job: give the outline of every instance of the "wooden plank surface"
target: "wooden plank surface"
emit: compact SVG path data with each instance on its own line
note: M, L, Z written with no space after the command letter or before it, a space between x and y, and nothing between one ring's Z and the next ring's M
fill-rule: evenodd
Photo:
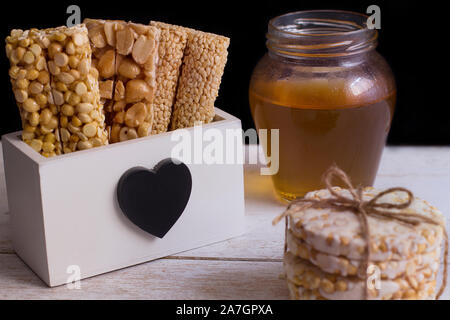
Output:
M201 260L162 259L109 273L84 280L80 282L81 289L70 289L66 286L49 288L32 273L15 254L3 254L0 259L0 299L45 299L49 298L56 299L288 299L288 292L284 281L278 277L282 272L281 262L261 262Z
M286 205L277 201L272 191L270 177L259 175L259 165L245 165L246 232L243 236L162 259L87 279L82 281L80 290L70 290L65 286L49 289L23 263L13 252L9 235L6 193L4 182L3 164L0 168L0 299L54 298L59 299L93 298L152 299L287 299L288 295L284 281L278 278L282 271L281 261L283 248L283 224L272 226L271 221L275 216L283 211ZM381 188L396 186L407 186L419 196L426 199L441 209L448 219L450 215L450 202L448 198L448 190L450 186L450 148L428 147L387 147L384 153L376 185ZM444 298L450 299L450 290L447 288Z

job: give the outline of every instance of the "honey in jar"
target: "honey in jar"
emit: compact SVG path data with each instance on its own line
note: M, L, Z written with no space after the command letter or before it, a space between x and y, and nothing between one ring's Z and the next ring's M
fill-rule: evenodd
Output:
M394 79L389 67L383 58L375 51L377 32L364 26L367 16L339 11L306 11L288 14L271 20L267 37L268 52L260 61L254 71L250 85L249 97L252 114L257 129L268 129L270 143L270 129L279 129L279 151L279 170L273 177L274 188L281 198L291 200L306 193L323 187L321 177L330 165L336 164L350 176L354 185L371 186L374 182L392 119L396 96ZM272 147L269 142L265 151L270 154Z

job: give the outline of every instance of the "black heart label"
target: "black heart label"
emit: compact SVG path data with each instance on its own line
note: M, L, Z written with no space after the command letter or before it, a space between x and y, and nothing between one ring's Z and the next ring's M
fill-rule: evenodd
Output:
M120 207L125 216L136 225L143 230L159 238L163 238L168 231L172 228L182 214L189 200L192 187L192 177L188 167L183 163L169 158L161 161L152 171L142 167L135 167L128 170L121 176L117 186L117 198Z

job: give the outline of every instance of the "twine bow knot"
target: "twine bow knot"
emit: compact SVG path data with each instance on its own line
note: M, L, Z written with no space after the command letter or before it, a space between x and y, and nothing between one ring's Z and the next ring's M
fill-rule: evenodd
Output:
M273 220L274 225L284 218L291 216L298 212L311 208L316 208L320 209L331 208L337 211L343 211L347 210L353 212L359 219L362 228L362 232L366 245L362 263L360 265L363 274L365 274L364 299L368 298L368 287L367 283L368 275L367 271L370 264L371 258L370 228L368 222L368 216L383 220L394 220L408 227L413 227L425 223L440 226L443 230L445 238L444 253L444 266L442 283L437 295L437 300L441 296L446 286L447 274L448 236L444 225L432 218L415 213L397 212L388 209L402 210L410 206L414 199L413 193L408 189L399 187L391 188L384 190L368 201L364 201L363 194L363 188L360 186L354 188L347 174L335 165L332 165L324 174L324 181L326 188L330 193L331 197L326 199L304 198L298 198L292 201L285 212ZM378 202L384 195L402 191L408 195L406 201L399 203ZM341 180L352 196L350 198L339 193L333 188L332 183L333 178L337 178ZM287 218L286 220L286 230L287 228Z

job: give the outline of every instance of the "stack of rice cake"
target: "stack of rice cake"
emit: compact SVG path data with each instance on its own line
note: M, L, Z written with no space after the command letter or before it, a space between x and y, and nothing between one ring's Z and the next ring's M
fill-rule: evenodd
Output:
M289 225L286 236L287 250L284 257L284 265L291 299L360 299L364 298L365 276L360 267L363 262L366 244L361 233L360 219L352 212L348 211L337 212L332 209L316 209L310 208L296 213L289 217ZM368 216L371 239L371 264L375 266L369 274L379 274L379 288L372 286L368 291L368 299L435 299L436 278L439 269L441 245L443 238L443 229L439 226L424 223L414 227L404 225L395 220L381 220ZM445 226L444 217L437 209L423 200L415 198L412 204L401 212L408 213L417 213L434 219ZM399 191L383 196L378 202L397 204L405 202L407 196ZM327 199L332 197L326 189L308 193L304 198L311 199ZM373 188L365 188L363 193L364 201L372 199L379 192ZM351 197L348 190L336 187L337 192L346 197ZM390 209L395 213L399 209Z

